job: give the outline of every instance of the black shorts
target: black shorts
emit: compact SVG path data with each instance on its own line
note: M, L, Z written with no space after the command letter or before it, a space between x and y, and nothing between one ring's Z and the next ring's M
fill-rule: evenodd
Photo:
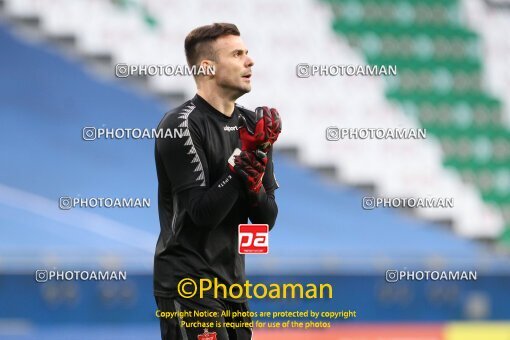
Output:
M214 332L217 340L248 340L252 339L252 328L248 326L252 321L248 314L250 313L247 303L236 303L209 298L197 299L167 298L155 296L159 311L164 312L181 312L182 319L180 316L165 318L160 318L160 327L162 340L205 340L214 339ZM200 312L218 312L218 317L204 316ZM195 325L208 325L213 327L195 327Z

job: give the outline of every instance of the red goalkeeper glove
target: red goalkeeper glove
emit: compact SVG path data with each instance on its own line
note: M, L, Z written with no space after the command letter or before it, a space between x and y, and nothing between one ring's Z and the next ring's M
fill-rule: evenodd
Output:
M273 145L276 141L282 129L282 125L280 116L278 112L275 108L268 109L267 107L262 107L264 120L265 122L266 135L270 144Z
M280 116L277 110L273 108L269 109L268 107L257 107L255 111L254 117L241 115L240 119L241 123L239 131L240 131L241 149L244 151L252 151L259 149L267 153L270 147L277 139L281 131L281 121Z
M256 150L252 152L244 151L238 153L234 152L234 153L229 161L229 166L232 172L233 172L239 176L245 184L248 190L249 194L258 194L262 186L262 180L265 170L267 162L267 157L265 153L260 150Z

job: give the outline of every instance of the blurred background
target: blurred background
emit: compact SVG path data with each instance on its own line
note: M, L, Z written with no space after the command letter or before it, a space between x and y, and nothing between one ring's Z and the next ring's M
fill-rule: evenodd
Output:
M279 217L270 237L270 255L246 257L250 282L312 282L333 284L335 296L330 300L251 300L253 311L301 310L358 312L356 318L335 321L328 330L256 330L255 339L407 339L510 339L510 109L507 102L510 97L510 0L265 0L261 1L89 0L0 0L0 158L0 339L157 339L160 332L152 290L152 260L159 229L157 210L157 185L152 140L82 140L82 129L87 126L114 128L155 128L164 113L195 94L192 77L114 77L115 64L185 64L183 38L195 27L216 22L235 22L255 61L252 92L237 101L248 108L265 105L278 108L284 121L275 156ZM327 126L376 128L399 127L428 129L426 140L325 140ZM383 77L296 77L298 63L346 65L397 65L399 75ZM363 196L398 197L454 197L454 209L361 209ZM150 197L151 208L123 209L107 208L59 210L58 201L60 197ZM69 281L35 282L34 272L38 270L125 270L129 279L117 282ZM478 281L385 281L385 270L477 270Z

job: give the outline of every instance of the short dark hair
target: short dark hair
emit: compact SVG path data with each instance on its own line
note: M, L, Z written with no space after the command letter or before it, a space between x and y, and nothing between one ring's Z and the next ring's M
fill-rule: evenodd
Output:
M192 30L187 36L185 40L185 52L187 61L189 66L195 65L199 62L201 58L205 57L214 61L215 54L211 47L211 43L223 36L231 35L240 36L240 32L236 25L228 23L212 23L214 24L199 27Z

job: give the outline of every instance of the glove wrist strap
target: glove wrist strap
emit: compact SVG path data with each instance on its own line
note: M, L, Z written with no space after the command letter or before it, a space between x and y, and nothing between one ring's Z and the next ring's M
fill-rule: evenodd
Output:
M235 165L234 159L236 155L237 157L241 152L242 151L238 148L236 148L229 158L228 160L228 164L233 168Z

